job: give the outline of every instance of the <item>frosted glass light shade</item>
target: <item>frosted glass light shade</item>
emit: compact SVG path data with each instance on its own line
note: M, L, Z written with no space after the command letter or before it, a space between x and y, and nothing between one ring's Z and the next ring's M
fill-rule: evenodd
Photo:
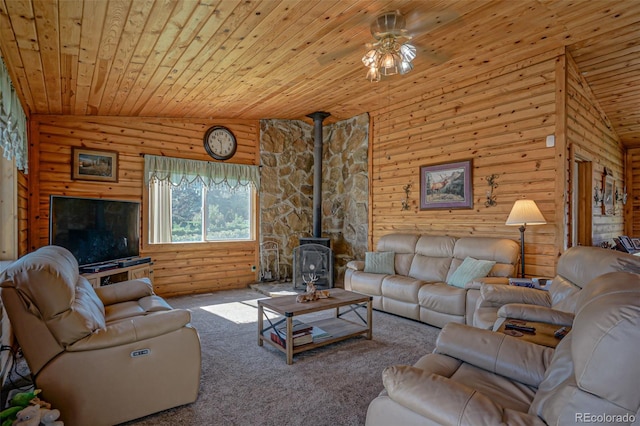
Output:
M363 64L367 67L371 67L376 65L379 59L379 55L376 49L371 49L363 56L362 60Z
M416 47L412 45L409 43L404 43L400 48L400 54L403 60L404 61L409 62L413 61L416 57L416 51L417 53Z
M513 226L532 225L540 225L548 223L533 200L522 199L515 202L505 224Z
M367 74L367 79L371 82L379 82L381 78L381 74L375 66L371 66Z

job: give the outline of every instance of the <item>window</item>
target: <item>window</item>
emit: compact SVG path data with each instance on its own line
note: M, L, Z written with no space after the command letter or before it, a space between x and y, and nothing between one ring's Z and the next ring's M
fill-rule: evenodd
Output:
M173 243L254 240L255 206L255 196L258 179L257 168L247 171L246 167L255 167L203 162L195 162L191 160L169 159L162 157L158 160L147 161L147 157L154 157L145 155L145 174L148 178L149 198L149 243Z

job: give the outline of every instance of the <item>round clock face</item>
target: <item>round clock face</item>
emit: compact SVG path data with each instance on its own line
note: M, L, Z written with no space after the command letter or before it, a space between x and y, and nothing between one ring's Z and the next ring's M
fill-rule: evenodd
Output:
M225 127L221 126L215 126L207 130L204 137L204 147L209 155L218 160L226 160L230 158L235 154L237 146L237 142L235 137L231 131Z

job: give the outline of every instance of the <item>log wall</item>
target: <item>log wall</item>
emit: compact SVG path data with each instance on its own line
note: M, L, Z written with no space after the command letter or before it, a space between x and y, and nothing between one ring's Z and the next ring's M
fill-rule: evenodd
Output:
M628 196L625 208L625 235L635 238L640 238L640 148L636 148L628 150L626 160L627 192Z
M370 246L374 247L381 235L393 232L417 232L436 235L505 237L520 241L518 227L506 226L505 221L515 201L520 198L534 199L547 221L546 225L527 227L525 235L526 275L552 276L560 244L557 229L563 225L556 220L556 181L558 174L557 152L564 150L562 141L556 140L556 147L546 148L545 139L556 131L556 53L550 53L503 67L500 71L480 75L455 85L425 90L412 102L372 112L371 177L370 208L372 216ZM472 159L473 209L420 210L420 166L456 161ZM498 185L493 192L498 205L486 208L488 186L487 177L496 174ZM401 210L401 204L405 194L402 187L411 183L410 210Z
M255 121L226 120L222 123L211 120L58 116L36 116L31 119L31 138L29 184L29 251L49 243L49 197L53 194L58 195L107 198L142 202L143 217L147 210L143 187L144 154L161 155L200 160L213 161L204 151L202 139L207 128L218 124L228 126L234 133L238 141L238 150L230 162L255 165L259 162L258 142L259 122ZM147 237L143 232L141 256L151 256L153 263L153 281L155 290L159 295L168 296L243 287L257 279L253 266L258 266L258 242L203 243L146 245ZM71 180L71 147L81 147L119 152L118 183Z
M29 175L22 172L18 172L18 246L18 253L20 257L28 253L28 177Z
M600 108L594 96L573 60L568 55L567 68L567 90L566 115L567 143L574 156L579 155L582 160L592 162L593 180L592 188L602 188L603 182L603 175L606 167L613 177L616 189L621 192L625 185L625 172L624 149L610 122ZM614 208L605 211L600 204L594 202L592 212L592 245L599 245L604 242L613 243L613 238L624 234L624 206L614 201Z

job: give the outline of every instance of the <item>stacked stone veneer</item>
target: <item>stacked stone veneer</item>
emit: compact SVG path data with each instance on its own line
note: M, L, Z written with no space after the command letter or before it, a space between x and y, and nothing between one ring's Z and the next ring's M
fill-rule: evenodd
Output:
M313 237L313 181L314 167L313 150L314 144L313 125L303 121L279 120L261 120L260 147L261 153L260 242L276 242L279 249L279 272L281 281L292 277L293 249L298 246L300 237ZM352 259L363 259L367 246L368 224L368 139L369 117L365 114L347 120L323 126L322 238L330 238L335 257L336 284L340 286L343 281L345 264ZM268 267L273 273L275 279L275 264Z

